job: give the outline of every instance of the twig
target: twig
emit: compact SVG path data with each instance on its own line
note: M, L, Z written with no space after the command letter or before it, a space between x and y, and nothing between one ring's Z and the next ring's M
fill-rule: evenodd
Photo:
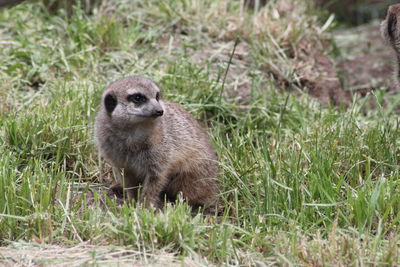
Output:
M233 57L235 53L236 48L239 42L239 38L236 38L234 46L228 62L228 65L225 72L223 81L220 93L219 100L221 102L222 95L225 85L226 78L231 64L232 62Z

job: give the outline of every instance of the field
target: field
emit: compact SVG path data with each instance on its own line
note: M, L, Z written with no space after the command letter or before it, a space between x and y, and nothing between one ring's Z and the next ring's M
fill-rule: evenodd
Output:
M271 1L259 11L245 8L242 1L184 0L142 1L112 0L85 11L77 4L69 14L61 8L50 12L40 0L0 9L0 265L11 266L129 266L133 265L231 266L331 266L400 265L400 160L399 95L393 90L387 77L368 90L341 88L341 76L335 77L340 48L335 42L333 28L337 23L333 16L315 8L313 0ZM140 74L153 78L163 89L163 98L180 103L205 126L219 157L221 191L219 199L219 211L214 214L193 213L185 202L179 201L160 212L130 205L111 195L108 189L113 180L110 166L101 159L94 146L93 125L103 89L112 81L131 74ZM361 65L374 65L366 60Z

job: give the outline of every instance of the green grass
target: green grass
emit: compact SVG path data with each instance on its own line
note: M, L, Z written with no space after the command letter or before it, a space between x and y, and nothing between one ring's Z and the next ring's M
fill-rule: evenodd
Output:
M69 19L62 9L50 15L41 3L26 3L0 11L0 245L17 247L22 244L34 248L36 243L45 244L44 248L96 245L87 249L88 258L80 264L100 264L108 261L102 256L98 258L95 251L127 249L132 261L148 263L166 254L183 264L189 260L201 265L252 265L256 264L305 265L359 265L363 264L392 265L399 264L400 189L398 97L380 90L364 99L355 97L347 110L322 105L305 94L279 88L269 71L280 74L288 89L302 87L294 70L296 43L304 37L317 44L325 37L308 1L296 0L292 12L282 9L283 1L271 2L261 12L255 14L242 9L238 1L166 1L142 1L135 3L120 0L96 9L89 16L76 7ZM143 74L155 79L164 90L163 97L180 103L206 126L219 156L221 172L218 178L222 185L220 203L226 210L222 216L193 215L189 207L181 202L158 213L141 207L119 206L105 195L109 167L102 168L93 141L93 122L103 88L111 81L130 74ZM230 58L236 38L248 48L244 59ZM245 101L236 95L237 85L235 79L244 73L248 97ZM370 99L380 102L386 101L385 107L371 108Z

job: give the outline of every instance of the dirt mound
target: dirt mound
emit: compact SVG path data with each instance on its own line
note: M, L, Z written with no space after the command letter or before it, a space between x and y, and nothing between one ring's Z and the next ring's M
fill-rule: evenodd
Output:
M379 26L379 21L374 23L343 31L339 31L334 34L335 42L341 55L338 59L338 72L345 90L351 92L358 92L368 91L380 88L391 90L395 89L392 79L394 52L389 47L385 45L380 35Z
M386 46L380 35L379 22L374 23L332 33L339 56L334 59L309 43L304 42L299 44L298 54L296 56L298 63L296 70L300 77L301 84L308 88L310 95L317 98L323 103L328 103L336 105L343 103L349 103L353 94L365 95L366 93L376 89L395 90L395 88L392 77L393 69L394 52L390 48Z
M336 105L349 102L351 98L349 92L344 91L342 87L332 59L325 55L310 43L303 42L299 44L298 54L297 56L299 63L297 70L301 77L301 83L308 88L311 96L318 98L321 102L326 104L330 103Z

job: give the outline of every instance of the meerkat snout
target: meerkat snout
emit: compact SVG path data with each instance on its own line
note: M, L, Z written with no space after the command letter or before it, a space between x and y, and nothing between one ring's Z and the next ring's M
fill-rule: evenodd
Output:
M159 117L163 115L164 111L160 103L159 104L159 100L158 100L153 99L149 101L150 111L150 116L153 117Z
M218 183L216 179L218 168L217 157L205 131L191 115L178 104L161 99L159 86L150 79L139 76L132 76L117 81L108 86L103 93L102 102L95 124L95 139L100 152L107 161L115 168L125 169L122 184L129 197L152 206L161 207L163 200L174 200L180 192L189 204L196 207L211 203L217 198L218 190ZM137 187L142 187L139 197Z
M155 116L158 116L156 117L161 116L162 116L164 112L162 109L159 109L155 111Z

